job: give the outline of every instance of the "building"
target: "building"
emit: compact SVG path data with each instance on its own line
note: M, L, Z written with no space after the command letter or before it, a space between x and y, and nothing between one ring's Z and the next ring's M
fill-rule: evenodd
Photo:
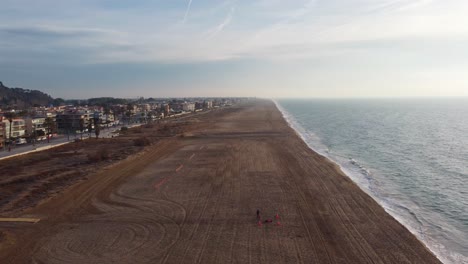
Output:
M23 119L13 119L12 122L12 131L11 136L15 138L21 137L25 137L26 135L26 129L25 120Z
M196 110L201 110L205 107L203 107L203 103L201 102L195 102L195 110L198 111Z
M191 112L195 111L195 103L189 102L184 102L182 105L182 110L187 112Z
M56 117L57 129L62 132L67 132L80 131L81 129L85 129L88 127L90 120L90 116L91 114L87 111L69 111L57 115Z
M115 117L113 113L111 112L108 114L104 114L100 117L102 118L101 121L102 124L106 124L113 125L117 123L115 119Z
M44 123L45 123L46 118L44 117L36 117L34 118L30 117L25 119L26 129L26 134L30 135L45 135L47 130Z
M151 105L149 104L139 104L138 106L140 110L145 112L146 111L150 111L151 109Z
M209 109L213 108L213 104L212 101L204 101L204 108Z
M25 137L26 135L26 129L25 120L23 119L13 119L11 123L11 125L9 120L5 119L2 120L4 130L5 138L8 139L10 138L10 131L11 133L11 137L14 138Z
M170 106L169 104L165 104L164 107L164 117L168 117L170 113Z
M6 139L5 128L5 123L1 121L3 121L3 120L1 116L0 117L0 148L4 148Z

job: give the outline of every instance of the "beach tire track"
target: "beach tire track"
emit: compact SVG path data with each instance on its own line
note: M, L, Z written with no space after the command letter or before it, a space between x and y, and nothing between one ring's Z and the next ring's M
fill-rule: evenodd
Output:
M287 168L288 174L292 176L291 181L290 181L292 185L294 193L299 196L300 199L298 200L299 204L298 209L300 219L305 230L309 241L313 249L314 254L313 255L315 263L320 263L324 261L319 258L319 251L317 247L314 242L314 240L312 237L311 232L303 214L303 208L306 208L306 211L310 211L303 195L298 185L294 176L297 175L288 164L284 164L282 167ZM325 245L325 242L314 222L314 228L317 234L320 239L322 245ZM327 251L325 250L327 257L330 263L330 258Z
M61 227L62 232L57 232L54 236L46 238L43 242L45 242L35 256L35 260L47 263L94 263L99 260L106 261L116 261L120 262L125 261L139 262L147 260L149 256L154 254L154 246L160 244L165 238L166 231L164 226L154 219L154 215L140 213L132 215L127 215L118 213L97 216L93 216L88 219L84 219L65 228Z
M66 225L58 225L42 235L42 242L38 244L33 256L34 261L42 262L41 257L48 263L89 263L91 259L99 259L103 257L121 256L120 252L125 252L128 256L133 251L138 251L146 242L149 237L153 239L159 238L164 239L167 231L152 218L147 216L141 218L146 214L132 204L123 203L118 201L114 201L110 194L113 192L113 187L134 172L141 171L144 167L140 165L150 162L153 158L166 150L170 143L156 145L151 151L144 153L139 160L125 161L117 166L121 170L113 169L118 173L114 174L98 173L105 177L94 177L95 181L84 182L82 187L86 186L89 188L82 188L78 196L68 196L75 201L67 204L67 200L57 200L57 202L68 205L59 208L63 211L70 210L72 205L79 205L79 213L91 215L85 219L64 218L72 220ZM106 247L117 243L128 250L115 251ZM99 209L101 214L93 216L93 210L88 209L86 205ZM78 240L70 238L81 236L82 241L92 238L87 244L83 244ZM92 255L99 248L107 254ZM88 236L90 230L98 234L97 240L94 236ZM127 241L134 244L130 245L126 242L122 242L122 237L127 237ZM83 248L89 249L85 252L90 255L84 256ZM128 210L140 213L122 213ZM120 211L116 216L111 211ZM114 231L102 232L107 228ZM106 202L115 206L105 206ZM117 233L117 237L109 236ZM86 260L90 256L94 257ZM149 231L153 234L148 235Z
M358 251L358 256L364 259L368 263L383 263L373 249L361 235L356 229L352 222L347 215L347 214L340 204L342 204L334 199L330 200L330 206L332 210L333 210L340 220L342 226L343 226L342 231L346 233L346 237L350 240L352 240L348 243L356 245L358 246L354 249ZM345 256L349 259L354 256L348 254ZM362 260L353 260L356 261L364 261Z
M220 203L220 199L215 199L215 203L213 207L213 209L214 213L209 222L208 229L205 236L203 240L202 247L199 253L196 263L203 263L202 260L211 231L213 228L213 220L219 210L218 211L218 207ZM214 180L213 188L218 188L217 193L222 195L225 181L225 177L226 163L225 164L224 162L222 171L219 174L219 166L217 172L214 177L213 182ZM217 180L220 179L222 180Z
M213 192L213 187L210 187L210 191L209 191L207 196L205 199L205 201L201 211L197 218L195 222L196 222L195 228L193 228L188 239L190 243L188 243L188 245L184 251L184 253L182 257L183 262L184 261L188 251L190 250L192 242L196 233L197 232L201 222L201 219L205 213L206 209L207 208L210 201L211 201L211 197ZM167 255L163 263L166 263L167 259L169 255Z
M390 255L386 258L391 258L395 261L402 262L404 261L409 263L411 262L406 255L398 254L396 252L407 252L411 253L411 258L417 258L417 253L411 247L409 248L405 247L404 244L395 242L395 239L401 237L401 234L396 232L393 227L393 225L384 225L388 229L385 231L388 242L390 242L396 250L395 251L396 256ZM351 208L357 208L356 211L360 211L362 215L368 215L368 212L365 212L362 207L356 201L354 196L352 200L345 200L346 204ZM375 223L374 221L371 221L372 224L370 224L372 227L380 232L382 230ZM380 219L382 218L377 217L379 223L385 222L385 219ZM367 208L375 215L371 207ZM355 206L351 207L350 203L353 203ZM370 244L373 242L367 242ZM376 251L375 254L379 254Z
M182 262L184 261L187 253L190 249L190 245L194 238L195 233L197 232L201 222L201 219L205 213L206 209L208 205L212 199L211 199L213 192L213 185L211 185L207 197L205 198L205 202L199 215L196 221L196 223L197 223L195 227L192 231L188 239L190 242L184 251L184 253L181 258ZM162 263L166 263L171 256L171 252L168 250L165 255L162 261ZM195 210L196 204L192 209L192 211ZM197 197L201 194L200 190Z

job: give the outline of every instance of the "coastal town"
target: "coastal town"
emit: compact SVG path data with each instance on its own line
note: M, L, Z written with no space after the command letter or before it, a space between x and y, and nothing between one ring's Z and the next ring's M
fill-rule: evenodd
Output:
M119 128L158 121L171 118L177 118L189 114L230 106L242 100L242 98L198 98L176 99L146 99L142 98L136 99L97 98L86 100L74 100L72 104L66 104L23 108L8 107L0 110L0 151L11 151L13 148L28 144L33 145L53 140L59 138L66 138L67 141L80 139L93 136L99 137L103 129L110 128ZM116 101L120 103L111 103ZM112 135L107 134L110 138Z

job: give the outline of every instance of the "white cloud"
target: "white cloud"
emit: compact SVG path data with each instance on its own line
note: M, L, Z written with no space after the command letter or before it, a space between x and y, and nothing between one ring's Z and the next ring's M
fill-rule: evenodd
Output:
M198 2L195 9L190 0L181 9L185 10L183 22L190 16L190 23L180 23L180 10L154 9L150 12L143 7L131 12L124 10L93 9L93 6L80 6L76 14L70 13L71 19L58 16L47 19L36 17L41 23L33 22L35 18L31 17L24 21L16 20L11 24L11 17L2 19L0 10L0 23L6 28L16 28L18 33L22 30L61 35L51 43L57 48L72 49L77 48L86 53L81 56L86 63L96 63L152 61L171 62L224 60L232 58L273 58L292 59L322 56L338 56L343 52L352 52L357 43L365 47L382 41L397 42L418 38L435 39L442 38L448 41L464 39L468 34L468 20L465 15L468 11L468 3L463 0L444 1L440 0L327 0L295 0L291 1L267 0L255 2L233 1L225 1L217 4ZM73 13L73 6L66 10ZM15 10L21 7L14 5ZM30 33L31 39L36 36ZM342 49L348 43L348 48Z

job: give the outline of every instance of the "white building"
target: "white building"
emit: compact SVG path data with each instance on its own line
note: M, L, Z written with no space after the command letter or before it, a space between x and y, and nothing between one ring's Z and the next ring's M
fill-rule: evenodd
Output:
M187 102L186 102L182 104L182 110L187 112L191 112L195 111L195 103Z
M210 109L213 108L213 104L212 101L204 101L204 106L206 109Z
M5 119L2 121L4 124L5 137L8 138L10 137L10 124L11 126L11 137L13 138L24 137L26 133L26 128L25 121L22 119L13 119L11 125L9 121L10 120Z

